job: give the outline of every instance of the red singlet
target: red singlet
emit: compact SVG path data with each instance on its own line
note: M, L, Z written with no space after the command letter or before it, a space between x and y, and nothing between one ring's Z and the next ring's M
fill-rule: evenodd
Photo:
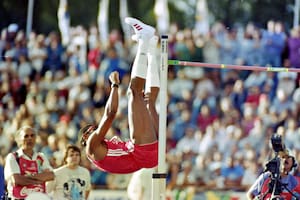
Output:
M114 137L110 140L104 140L107 145L108 150L107 154L103 160L97 161L92 159L88 157L92 163L96 166L101 170L106 172L113 173L123 174L132 173L142 168L152 168L158 165L158 141L154 142L155 143L140 145L134 144L130 141L126 142L121 141L116 137Z

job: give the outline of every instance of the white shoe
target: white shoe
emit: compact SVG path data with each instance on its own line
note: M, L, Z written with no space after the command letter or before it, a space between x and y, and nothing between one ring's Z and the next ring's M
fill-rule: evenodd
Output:
M134 34L132 37L133 40L144 39L151 39L155 32L155 29L151 26L145 24L137 19L129 17L126 17L125 20L126 23L132 26L135 32L135 36Z
M150 45L157 46L158 40L158 36L154 35L150 38L149 43L150 41ZM131 36L132 40L137 41L138 41L140 36L136 34L135 34Z

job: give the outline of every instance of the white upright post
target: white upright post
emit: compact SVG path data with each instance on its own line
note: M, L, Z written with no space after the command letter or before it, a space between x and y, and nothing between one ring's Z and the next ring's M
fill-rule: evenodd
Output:
M26 31L26 38L28 39L30 34L32 30L32 20L33 14L34 0L28 0L28 5L27 16Z
M161 47L160 78L160 98L159 121L159 138L158 161L158 166L157 173L153 173L152 178L152 200L166 200L166 175L167 177L166 170L166 140L167 106L167 85L168 63L168 35L161 35Z
M293 28L295 28L299 26L299 14L300 4L300 0L295 0L294 11L294 17L293 24Z

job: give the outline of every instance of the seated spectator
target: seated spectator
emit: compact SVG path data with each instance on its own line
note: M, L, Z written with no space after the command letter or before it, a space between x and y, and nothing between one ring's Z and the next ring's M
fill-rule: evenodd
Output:
M277 91L282 89L284 90L287 97L290 98L296 87L296 83L297 73L289 72L280 72L277 74L278 80Z
M176 183L179 191L179 196L185 196L185 198L189 198L194 196L196 183L195 175L193 170L193 165L191 161L189 160L187 160L183 162L181 166L181 170L178 175ZM191 199L193 199L192 197Z
M290 36L287 40L287 45L289 54L288 57L290 64L291 67L296 68L300 68L299 52L300 44L300 30L299 26L294 28L290 30Z
M44 64L45 60L47 57L47 51L45 45L45 37L43 34L39 34L34 41L32 48L29 48L28 53L29 59L31 62L34 70L37 75L37 77L40 77Z
M289 99L284 89L279 89L278 91L277 89L276 97L273 101L270 109L273 111L277 114L279 114L283 112L284 111L293 110L295 107L295 105L291 99Z
M177 141L177 142L184 136L186 128L190 125L190 113L188 109L186 107L181 113L179 117L175 119L172 125L171 124L172 135L173 139Z
M247 90L249 87L254 86L261 87L265 80L266 80L267 76L266 72L264 72L254 71L250 73L248 77L244 80L244 85Z
M185 132L183 137L179 139L176 146L176 150L181 153L186 153L190 152L195 155L196 154L198 153L198 148L200 144L198 140L196 139L195 134L197 130L193 126L189 125L189 126L185 128Z
M59 40L59 35L53 32L50 34L49 35L49 44L47 47L47 58L46 58L44 67L42 71L42 74L49 70L53 72L53 73L60 70L63 70L63 62L62 58L64 54L64 50L62 45L60 41Z
M6 73L5 72L9 74L16 73L17 73L18 64L17 63L14 59L15 52L11 49L6 51L4 56L5 60L1 62L0 63L0 81L2 78L2 74Z
M209 177L210 173L208 163L209 165L209 161L206 156L199 154L195 159L195 163L193 166L193 173L195 176L195 180L196 184L194 184L198 187L206 187L208 182L212 179Z
M221 175L224 179L224 186L228 189L239 189L241 185L241 183L244 173L244 169L242 165L238 163L237 162L232 156L230 156L226 158L226 163L221 169Z
M244 86L244 81L239 79L240 80L236 80L234 84L232 93L230 94L230 98L232 102L232 105L241 113L242 113L243 107L247 97L247 91Z
M299 149L298 144L300 143L298 143L300 139L300 135L298 133L299 130L297 130L297 120L295 118L289 117L286 121L285 127L286 125L286 130L284 139L284 143L287 149Z
M211 125L213 122L217 117L216 115L211 112L211 110L208 105L202 105L200 111L200 112L197 118L197 124L199 128L202 132L206 130L207 126Z
M260 172L259 167L257 161L256 163L254 159L252 160L246 160L245 167L245 171L243 177L241 181L241 187L242 189L246 189L250 188L251 185L256 181L256 177L258 176Z
M119 72L120 76L120 79L122 79L125 74L129 72L130 67L119 55L118 57L117 51L115 47L109 47L106 52L106 56L102 61L100 65L99 72L98 76L99 75L100 75L104 76L104 80L108 80L108 78L111 72L115 71Z

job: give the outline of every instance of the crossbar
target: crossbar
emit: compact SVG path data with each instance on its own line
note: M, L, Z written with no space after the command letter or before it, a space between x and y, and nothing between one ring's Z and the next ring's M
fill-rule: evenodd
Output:
M277 67L265 66L267 67L259 66L249 66L239 65L221 64L204 63L198 62L183 61L177 60L168 60L168 64L171 65L172 65L191 66L196 67L217 68L215 69L230 69L243 70L258 71L277 72L295 72L299 73L300 72L300 68L291 68Z

